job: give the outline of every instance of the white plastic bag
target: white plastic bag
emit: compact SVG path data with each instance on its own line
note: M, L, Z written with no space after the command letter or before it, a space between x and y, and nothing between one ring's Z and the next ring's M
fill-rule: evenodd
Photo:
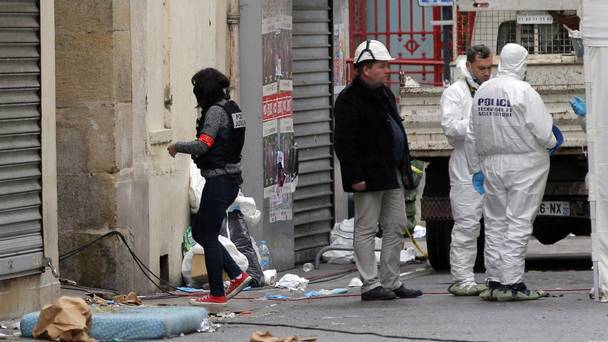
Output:
M185 283L189 285L192 284L192 267L193 249L191 249L184 255L182 263L182 275L185 282Z
M336 223L330 235L331 246L349 247L353 248L354 222L354 218L346 219L339 223ZM349 264L354 262L354 251L328 250L322 256L327 263L338 264ZM375 237L375 249L381 248L381 239ZM378 261L379 263L380 253L376 252L377 263Z
M354 217L335 224L330 235L330 240L331 246L349 247L353 247ZM354 262L353 252L351 251L330 250L322 254L323 259L328 263L337 264L349 264Z
M235 262L243 272L246 271L249 265L248 261L245 255L243 255L229 239L225 237L220 235L218 238L219 241L226 249ZM185 254L182 264L182 275L187 284L192 283L192 260L193 254L204 254L204 248L198 244L195 244L192 249Z
M239 190L237 197L232 204L227 210L228 213L235 210L239 210L241 211L246 222L253 225L259 223L261 216L261 212L257 209L255 201L253 197L247 197Z
M282 288L286 288L293 291L304 291L310 281L306 279L293 274L288 273L283 276L275 285L275 287Z
M202 193L205 183L205 178L201 175L200 171L196 165L192 160L190 166L190 171L189 194L189 201L191 213L195 214L198 213L200 205Z

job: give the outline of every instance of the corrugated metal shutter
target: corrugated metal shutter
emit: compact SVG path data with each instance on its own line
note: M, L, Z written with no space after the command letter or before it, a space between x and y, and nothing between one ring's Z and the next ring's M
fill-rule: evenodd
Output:
M43 251L41 203L41 152L40 135L41 129L40 90L40 17L39 2L34 0L2 0L0 4L0 279L41 272L42 268Z
M293 82L293 111L295 135L299 150L299 183L294 196L295 238L295 263L312 260L320 247L329 245L329 233L333 227L334 217L333 150L332 141L332 79L331 66L332 62L331 7L331 0L293 0L293 50L292 54Z

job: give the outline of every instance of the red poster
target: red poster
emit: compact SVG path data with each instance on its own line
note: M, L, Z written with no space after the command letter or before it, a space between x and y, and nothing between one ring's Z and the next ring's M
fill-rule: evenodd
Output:
M287 91L283 92L265 96L263 96L263 122L276 119L284 118L292 116L292 110L291 106L292 100L292 91Z

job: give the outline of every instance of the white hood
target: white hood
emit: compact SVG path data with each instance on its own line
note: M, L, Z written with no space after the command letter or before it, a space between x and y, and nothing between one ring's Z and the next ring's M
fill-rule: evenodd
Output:
M508 43L502 49L500 55L500 62L498 66L498 76L508 75L516 78L520 80L523 80L525 76L527 68L527 62L528 52L523 46L513 43Z
M465 79L468 84L472 87L478 90L479 86L479 85L473 78L466 65L467 59L466 61L466 57L462 57L457 61L456 68L455 77L456 79L461 78Z

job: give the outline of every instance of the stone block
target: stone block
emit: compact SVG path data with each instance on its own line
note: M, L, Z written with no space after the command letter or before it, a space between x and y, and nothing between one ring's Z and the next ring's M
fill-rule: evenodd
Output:
M134 286L139 270L122 241L116 236L109 236L88 247L80 253L61 262L61 271L62 277L73 280L82 285L107 289L112 289L124 293L134 290ZM108 232L104 230L97 233L92 233L81 231L61 231L59 237L59 249L62 254L86 244Z
M103 172L114 173L117 171L116 158L116 114L114 106L101 106L99 107L89 108L89 114L86 121L83 124L86 134L85 140L83 141L86 145L87 155L87 160L86 169L90 172Z
M116 156L116 135L118 128L116 124L117 107L109 105L90 107L78 107L58 108L57 113L57 140L58 148L57 153L59 174L76 174L90 172L104 172L113 173L117 171Z
M88 112L87 108L79 107L77 108L57 109L56 133L57 155L57 171L58 175L72 175L79 174L86 172L87 156L87 149L84 143L87 131L82 128L81 114L84 118L83 112Z
M56 33L56 86L57 108L91 103L110 102L114 100L115 84L114 85L113 33Z
M115 106L116 120L116 131L115 135L116 139L116 165L119 170L126 168L131 168L133 164L133 116L131 103L120 103Z
M112 31L114 26L113 6L114 0L55 0L55 12L56 32L107 32Z
M107 227L116 227L117 213L117 202L116 179L116 175L104 173L87 175L86 184L86 188L83 192L85 198L81 198L82 203L79 205L84 206L85 221L83 226L89 229L97 229Z
M70 230L81 229L84 225L86 215L83 203L85 199L83 195L87 193L87 176L82 174L78 175L66 175L58 174L57 181L58 222L59 232Z
M113 29L116 31L130 31L130 0L113 0Z
M120 31L114 33L114 48L113 52L114 64L114 92L115 90L114 98L119 102L131 102L132 98L132 71L131 66L132 62L131 45L131 35L129 31Z
M101 174L58 175L58 225L61 232L68 230L89 229L89 230L100 229L106 229L109 227L116 227L117 211L117 203L116 176L112 174L99 173Z

